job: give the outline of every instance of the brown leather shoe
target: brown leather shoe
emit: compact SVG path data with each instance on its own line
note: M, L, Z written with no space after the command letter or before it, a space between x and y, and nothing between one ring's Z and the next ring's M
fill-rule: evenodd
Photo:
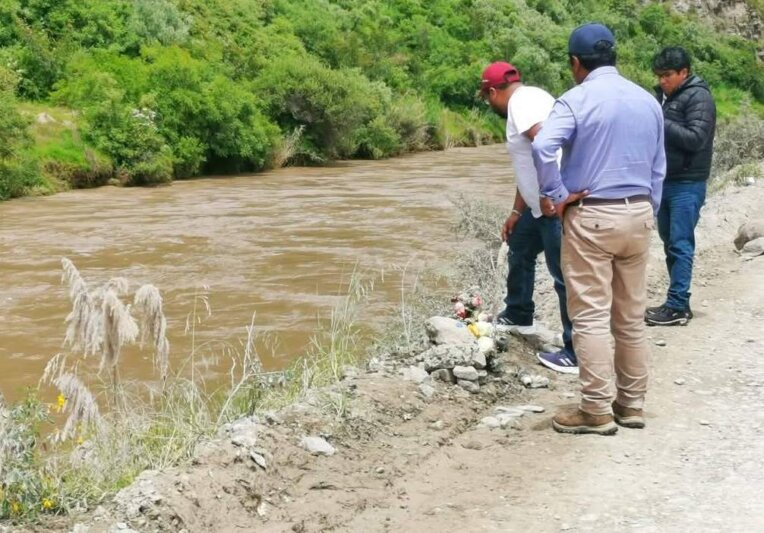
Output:
M555 431L563 433L584 434L614 435L618 429L617 425L613 422L613 416L609 414L605 415L594 415L584 412L579 409L575 409L556 415L553 419L552 425Z
M642 409L623 407L615 401L613 401L612 406L615 422L623 427L640 429L645 427L645 421Z

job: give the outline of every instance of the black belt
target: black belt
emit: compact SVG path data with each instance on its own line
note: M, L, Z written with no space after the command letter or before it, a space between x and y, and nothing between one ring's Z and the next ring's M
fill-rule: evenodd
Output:
M567 205L572 206L578 206L583 203L584 206L589 205L616 205L627 204L645 201L651 201L651 197L648 195L636 195L618 199L600 198L593 198L585 197Z

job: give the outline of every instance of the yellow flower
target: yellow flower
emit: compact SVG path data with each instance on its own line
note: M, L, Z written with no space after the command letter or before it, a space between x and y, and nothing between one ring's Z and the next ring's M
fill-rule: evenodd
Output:
M76 443L78 446L83 444L84 442L84 440L82 436L78 436Z
M13 515L19 514L21 511L21 504L17 501L12 501L10 505L11 511Z
M52 500L48 498L44 498L42 502L42 505L43 509L48 510L53 508L54 504L53 500Z
M468 326L468 330L476 337L480 337L480 334L478 328L475 324L469 324Z
M63 409L66 402L66 399L63 394L59 393L57 397L57 412L61 413Z

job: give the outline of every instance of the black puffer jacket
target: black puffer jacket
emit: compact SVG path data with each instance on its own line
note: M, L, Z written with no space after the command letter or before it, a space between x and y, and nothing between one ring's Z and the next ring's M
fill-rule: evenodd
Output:
M663 102L663 94L660 88L656 88L657 97L663 108L665 123L665 145L667 161L666 181L706 181L710 175L716 119L716 107L708 86L700 77L692 75Z

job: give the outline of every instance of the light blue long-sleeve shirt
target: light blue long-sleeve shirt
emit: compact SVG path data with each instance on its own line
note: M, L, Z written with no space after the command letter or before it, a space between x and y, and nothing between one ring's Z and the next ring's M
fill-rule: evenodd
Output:
M551 113L533 142L533 155L542 196L550 197L556 205L565 200L570 192L589 191L589 197L596 198L618 199L638 195L649 195L656 213L660 203L666 168L663 113L655 98L643 89L621 76L615 67L600 67L591 72L581 84L563 94L556 102ZM558 168L557 152L562 146L563 152L562 162Z

